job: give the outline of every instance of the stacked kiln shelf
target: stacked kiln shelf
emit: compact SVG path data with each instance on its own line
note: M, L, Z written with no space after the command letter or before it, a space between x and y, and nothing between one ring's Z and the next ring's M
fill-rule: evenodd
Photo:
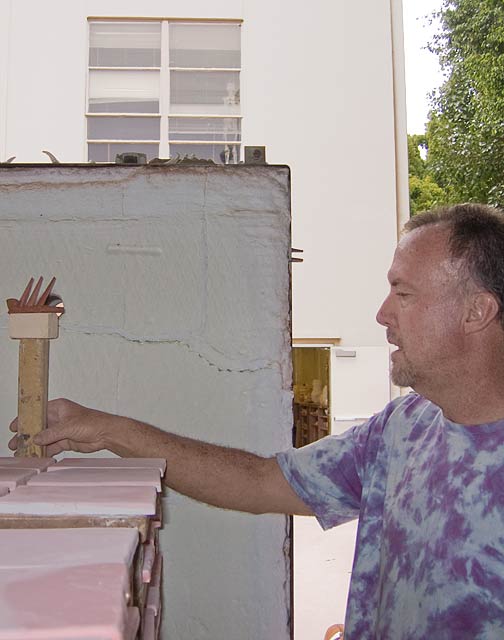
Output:
M54 464L54 459L16 458L0 458L0 522L0 640L92 640L148 640L160 637L162 560L158 550L158 530L162 523L159 495L166 462L162 459L68 458Z

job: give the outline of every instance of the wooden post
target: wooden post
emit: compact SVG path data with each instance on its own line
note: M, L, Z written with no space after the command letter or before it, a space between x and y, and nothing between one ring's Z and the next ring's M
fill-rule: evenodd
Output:
M33 291L31 291L34 281L32 277L19 300L7 299L9 314L9 334L11 338L20 340L19 353L18 394L18 444L15 456L46 457L45 448L34 444L33 437L47 427L48 380L49 366L49 340L58 337L59 325L59 315L65 311L59 304L55 308L54 303L62 302L57 298L49 299L55 281L54 277L40 298L39 294L43 278L39 279Z
M49 340L42 338L24 338L20 340L19 353L18 394L18 447L15 453L16 456L28 456L45 457L45 447L41 447L33 443L32 437L46 427L48 391L49 353Z

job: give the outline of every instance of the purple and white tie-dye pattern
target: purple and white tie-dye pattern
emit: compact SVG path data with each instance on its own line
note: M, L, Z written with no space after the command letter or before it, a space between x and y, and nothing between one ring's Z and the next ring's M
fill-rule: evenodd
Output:
M412 394L391 403L379 415L339 436L330 436L308 446L278 454L278 460L285 476L298 494L311 508L324 529L360 517L345 628L345 640L452 640L469 639L502 640L504 636L504 420L490 424L467 426L456 424L446 419L439 408L420 396Z

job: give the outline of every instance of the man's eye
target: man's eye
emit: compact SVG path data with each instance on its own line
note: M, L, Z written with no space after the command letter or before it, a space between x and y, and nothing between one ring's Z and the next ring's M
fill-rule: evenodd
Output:
M410 294L402 292L398 292L395 294L399 297L404 297L402 298L409 296Z

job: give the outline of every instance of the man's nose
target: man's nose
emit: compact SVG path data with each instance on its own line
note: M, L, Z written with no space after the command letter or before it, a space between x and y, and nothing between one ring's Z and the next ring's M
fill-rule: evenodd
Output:
M380 325L385 326L389 326L390 322L390 293L385 299L381 305L376 315L376 320Z

